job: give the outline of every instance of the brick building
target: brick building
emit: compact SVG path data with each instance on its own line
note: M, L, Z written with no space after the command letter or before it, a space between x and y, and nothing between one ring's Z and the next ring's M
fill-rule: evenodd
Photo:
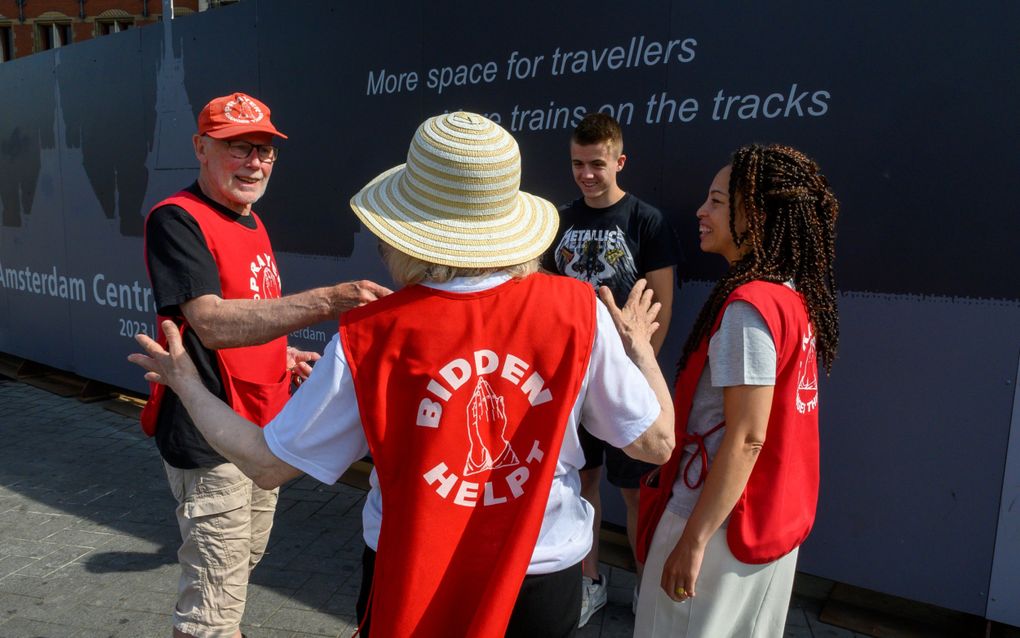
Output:
M163 5L161 0L0 0L0 63L41 51L157 22L162 19ZM173 0L174 15L177 16L233 3L239 0Z

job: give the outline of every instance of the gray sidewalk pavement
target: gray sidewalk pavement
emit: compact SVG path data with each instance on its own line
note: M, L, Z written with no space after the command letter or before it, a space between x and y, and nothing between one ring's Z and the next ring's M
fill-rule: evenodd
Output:
M113 412L96 403L85 403L0 377L0 638L84 638L169 636L178 572L175 552L180 539L173 513L175 507L153 442L142 435L136 420ZM269 550L253 576L243 629L249 638L347 637L355 632L354 607L360 581L362 490L342 484L327 486L305 477L283 487ZM635 576L631 572L606 566L611 572L610 602L578 635L607 638L630 636L634 626L629 604ZM849 638L858 634L819 622L820 600L795 595L785 636Z

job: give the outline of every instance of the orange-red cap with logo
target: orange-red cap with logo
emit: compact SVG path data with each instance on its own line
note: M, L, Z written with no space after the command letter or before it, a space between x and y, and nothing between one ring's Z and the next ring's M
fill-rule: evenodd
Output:
M198 134L218 139L228 139L251 133L267 133L286 139L286 135L279 131L270 121L270 109L262 102L246 94L238 92L230 95L219 97L212 100L203 108L198 117Z

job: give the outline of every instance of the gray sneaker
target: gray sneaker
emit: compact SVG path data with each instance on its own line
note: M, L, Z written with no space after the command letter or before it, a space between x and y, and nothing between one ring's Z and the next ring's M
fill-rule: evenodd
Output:
M582 577L582 595L581 612L578 627L584 627L593 615L606 605L608 594L608 575L600 572L598 581L585 576Z

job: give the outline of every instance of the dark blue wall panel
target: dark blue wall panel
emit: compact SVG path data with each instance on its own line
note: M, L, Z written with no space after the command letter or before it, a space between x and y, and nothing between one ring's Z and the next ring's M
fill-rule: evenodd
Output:
M151 329L152 310L141 252L142 219L153 204L196 178L191 144L195 115L210 98L235 90L253 92L271 105L275 123L288 134L267 195L257 207L269 226L281 265L285 293L346 278L386 279L371 238L348 209L347 200L364 182L403 160L414 127L428 115L461 108L492 114L519 139L524 159L524 187L560 203L576 196L567 153L570 124L557 110L611 108L624 122L628 161L620 183L665 210L678 232L683 283L661 362L670 372L692 319L723 264L698 253L694 214L712 177L734 148L750 141L790 143L818 159L843 203L837 265L844 328L841 355L823 387L823 487L817 527L801 553L801 569L838 580L1011 622L1003 601L1020 599L1009 565L995 563L1020 554L1012 505L999 502L1005 476L1017 476L1017 453L1009 457L1020 318L1020 281L1013 272L1020 222L1012 181L1020 171L1015 113L1020 112L1020 77L1015 73L1020 5L993 2L963 9L956 3L769 4L733 1L714 5L664 0L627 5L605 2L559 5L530 1L473 5L444 2L344 3L321 0L253 0L0 65L0 350L132 389L144 390L140 375L123 360L135 347L130 333ZM296 345L321 349L336 329L330 321L291 336ZM417 87L369 94L382 72L417 76ZM474 85L436 87L444 69L477 64ZM655 47L675 42L670 62L657 61ZM488 63L495 70L489 78L476 73Z

